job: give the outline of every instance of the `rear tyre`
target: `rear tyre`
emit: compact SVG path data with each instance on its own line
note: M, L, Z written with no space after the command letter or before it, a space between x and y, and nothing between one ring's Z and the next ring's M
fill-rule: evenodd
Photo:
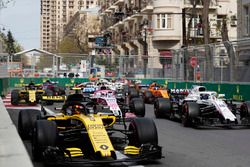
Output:
M136 118L130 123L129 127L129 131L130 131L133 133L127 137L129 137L129 144L132 146L140 147L143 144L147 144L158 145L158 137L157 130L155 124L153 120L148 118Z
M41 116L41 114L39 110L29 109L24 109L26 110L22 110L19 112L18 121L18 130L19 134L23 140L30 139L31 139L32 133L35 123L37 120L37 118Z
M53 96L53 91L49 89L46 89L45 91L45 95L48 96ZM45 104L48 105L53 105L54 102L52 101L45 101Z
M139 97L139 92L134 88L129 88L129 95L130 99Z
M11 93L11 104L14 105L18 105L19 103L19 90L15 89L16 90L12 90Z
M44 151L48 146L55 147L56 145L57 138L58 134L57 127L56 123L54 121L42 120L38 120L35 125L34 132L33 131L32 149L33 160L38 161L42 160Z
M136 116L140 117L144 117L145 115L145 105L144 101L140 98L133 98L130 103L130 109Z
M155 117L157 118L161 118L165 116L166 115L170 115L171 113L171 103L169 99L163 98L157 98L155 101L154 105L154 109Z
M147 103L152 103L153 101L153 95L151 91L145 91L144 96L144 102Z
M65 88L64 88L60 86L58 86L59 91L58 94L61 95L66 95Z

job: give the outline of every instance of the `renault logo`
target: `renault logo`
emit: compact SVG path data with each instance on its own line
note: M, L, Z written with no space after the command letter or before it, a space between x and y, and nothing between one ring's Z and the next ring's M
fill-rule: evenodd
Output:
M108 146L106 145L102 145L99 147L103 150L107 150L108 148Z

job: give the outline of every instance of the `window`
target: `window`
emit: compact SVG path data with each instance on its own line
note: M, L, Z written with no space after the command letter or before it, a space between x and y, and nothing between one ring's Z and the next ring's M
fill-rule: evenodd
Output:
M172 27L172 15L167 15L167 29L173 28Z
M158 13L157 18L157 28L160 28L160 15Z
M244 23L245 21L245 31L246 35L249 35L249 27L250 29L249 24L249 7L248 6L244 6L244 11L245 19Z
M161 24L162 24L161 28L165 28L166 24L165 14L162 14L161 17Z
M156 17L157 21L156 19L156 25L158 29L172 29L173 27L173 18L171 14L157 14L157 19Z

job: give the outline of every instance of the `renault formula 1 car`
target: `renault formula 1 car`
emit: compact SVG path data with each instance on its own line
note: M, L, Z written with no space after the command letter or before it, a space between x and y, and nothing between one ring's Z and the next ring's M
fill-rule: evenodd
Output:
M45 86L43 84L39 84L29 83L30 84L25 84L23 89L15 89L11 91L11 104L13 105L24 104L30 104L32 105L37 104L40 102L44 102L51 105L54 103L52 102L58 101L60 102L65 100L66 97L65 92L61 91L56 91L56 86L49 85Z
M48 115L44 107L41 111L35 110L21 110L19 115L18 128L19 133L21 136L30 138L32 133L32 155L35 160L42 160L49 164L66 165L99 164L107 164L123 162L137 162L162 158L161 148L158 144L158 139L157 130L153 120L146 118L135 118L127 127L125 123L123 128L116 127L116 117L113 115L102 114L95 110L95 104L91 102L86 102L81 94L70 95L62 107L60 113L53 115ZM117 154L120 153L125 154L126 158L118 159ZM33 119L26 119L29 118L38 118L37 120Z
M31 84L26 85L25 84L23 89L15 89L11 91L11 104L13 105L17 105L21 103L32 104L37 104L42 98L42 97L45 93L46 92L42 89L41 85L36 85L33 83L29 83Z

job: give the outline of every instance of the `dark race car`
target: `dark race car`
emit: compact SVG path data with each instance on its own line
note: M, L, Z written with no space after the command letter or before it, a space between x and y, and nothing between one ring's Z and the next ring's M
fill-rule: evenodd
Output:
M46 103L44 104L51 105L55 102L61 102L65 100L66 96L65 88L61 87L57 85L59 83L55 82L53 82L48 80L42 84L43 89L45 92L46 93L42 96L42 100Z

